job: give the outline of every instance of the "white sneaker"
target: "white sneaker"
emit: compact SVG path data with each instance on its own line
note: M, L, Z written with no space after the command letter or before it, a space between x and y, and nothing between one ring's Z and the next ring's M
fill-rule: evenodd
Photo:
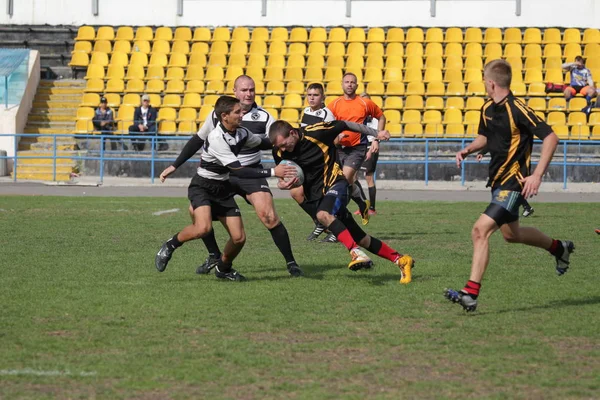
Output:
M371 268L373 264L372 260L359 248L353 248L350 252L352 259L350 263L348 264L348 268L353 271L357 271L364 268Z

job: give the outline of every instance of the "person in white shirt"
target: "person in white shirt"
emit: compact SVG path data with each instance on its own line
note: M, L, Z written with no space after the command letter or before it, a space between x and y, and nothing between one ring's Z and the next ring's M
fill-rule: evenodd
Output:
M172 256L173 252L185 242L204 237L212 231L212 220L220 220L229 234L230 238L214 267L217 278L235 281L246 280L243 276L232 268L232 263L245 244L245 234L239 208L234 199L234 190L230 181L230 173L236 173L240 179L253 179L274 176L282 178L296 178L296 171L294 167L280 165L271 169L265 169L258 167L243 166L237 156L245 149L271 149L272 145L268 139L254 134L247 129L241 126L242 110L238 99L228 96L221 96L215 104L215 113L218 119L218 124L204 140L195 134L188 142L175 162L160 174L161 183L180 166L202 148L200 164L189 186L188 193L192 223L164 243L155 258L155 266L159 272L163 272Z

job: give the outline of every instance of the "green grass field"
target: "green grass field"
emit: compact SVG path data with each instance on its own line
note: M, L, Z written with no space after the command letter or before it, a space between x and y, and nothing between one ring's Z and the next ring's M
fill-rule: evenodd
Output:
M234 266L250 280L243 283L217 281L214 275L197 276L194 269L207 256L200 241L189 243L177 251L164 274L154 270L154 255L164 241L189 222L186 199L113 198L4 197L0 199L0 240L2 252L0 274L0 398L69 398L346 399L453 398L534 399L600 397L600 295L598 280L600 238L592 230L599 225L600 204L535 204L536 215L527 221L555 237L572 239L577 247L570 270L563 278L555 275L553 258L544 251L505 243L497 233L492 239L490 267L484 281L477 313L466 315L459 306L446 302L441 293L446 286L460 289L468 277L471 256L470 227L486 205L475 203L417 203L383 202L367 230L399 250L413 255L417 263L412 284L400 285L396 266L377 258L374 270L353 273L346 268L349 257L343 246L305 242L312 223L292 201L277 201L277 208L289 230L298 260L307 277L292 280L269 235L249 207L240 201L249 240ZM180 212L153 217L152 212L179 207ZM217 227L219 243L224 243L223 228Z

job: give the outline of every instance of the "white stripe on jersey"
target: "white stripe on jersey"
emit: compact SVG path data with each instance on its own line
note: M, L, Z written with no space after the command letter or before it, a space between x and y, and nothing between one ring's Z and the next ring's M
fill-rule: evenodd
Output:
M322 122L329 122L335 120L332 112L326 107L324 107L315 111L312 110L311 107L305 107L301 120L301 128L306 126L311 125Z
M252 134L248 129L241 127L237 129L235 135L225 132L220 124L215 129L210 132L205 141L201 154L200 166L197 169L197 174L202 177L215 180L224 181L229 179L229 168L226 166L239 160L238 155L243 148L255 148L260 144L262 140L260 136Z
M270 127L275 120L268 112L258 105L254 104L252 108L248 112L243 115L241 125L249 130L254 134L264 138L268 137L268 132ZM239 154L238 158L242 166L246 166L259 163L261 159L261 152L256 149L246 149ZM213 109L197 133L200 138L204 140L208 137L209 133L214 130L218 123Z

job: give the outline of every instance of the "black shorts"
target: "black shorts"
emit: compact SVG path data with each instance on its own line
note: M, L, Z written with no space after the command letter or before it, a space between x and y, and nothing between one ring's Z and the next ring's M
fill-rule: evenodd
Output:
M229 181L220 181L203 178L196 174L192 179L188 189L188 198L194 210L202 206L211 206L212 220L217 220L218 217L235 216L241 216L241 212L234 199L234 191Z
M338 150L339 160L342 167L348 166L358 171L363 163L366 157L367 149L367 145L356 145L358 146L347 147L343 147Z
M272 194L267 181L265 178L249 179L243 179L231 174L229 180L233 188L234 193L246 199L247 195L258 192L266 192ZM260 163L247 166L253 168L263 168Z
M519 209L524 199L519 191L504 190L500 188L492 189L492 200L486 209L484 213L494 220L498 226L503 226L501 225L514 222L519 219Z
M350 197L349 194L349 183L344 179L337 182L331 187L329 189L321 200L317 208L317 212L324 211L334 216L338 217L345 214L347 205Z
M376 171L377 163L379 156L379 152L375 153L372 153L370 158L369 159L364 161L361 167L361 170L368 174L373 173Z

